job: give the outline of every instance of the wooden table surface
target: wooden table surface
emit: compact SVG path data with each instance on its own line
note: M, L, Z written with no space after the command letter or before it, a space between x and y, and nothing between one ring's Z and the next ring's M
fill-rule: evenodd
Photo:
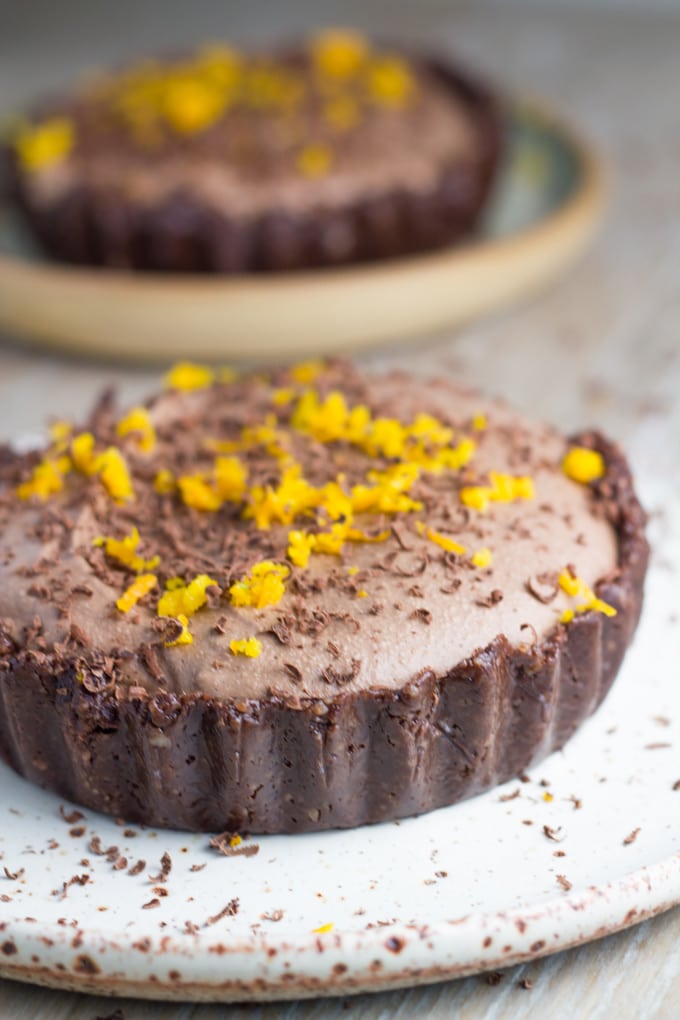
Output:
M15 5L0 36L0 103L4 109L96 62L121 57L126 53L221 33L260 39L288 25L292 33L313 22L350 22L382 32L387 17L391 33L454 48L516 89L543 95L582 125L603 151L610 165L612 197L606 226L585 261L538 299L453 335L435 337L368 357L363 361L443 374L457 374L568 430L594 423L624 442L651 417L673 414L680 378L680 188L677 169L680 164L680 14L599 13L512 4L462 6L430 0L416 4L343 4L251 5L247 22L207 1L163 4L163 22L126 0L110 5L69 3ZM98 999L0 981L0 1016L30 1020L92 1020L122 1011L125 1020L206 1020L224 1017L254 1020L353 1017L375 1020L388 1017L541 1018L674 1018L680 1015L680 908L630 930L540 961L507 970L498 984L479 976L424 988L355 998L258 1006L184 1006ZM137 398L154 384L156 371L77 361L29 350L7 337L0 341L0 440L40 429L47 415L79 415L104 383L118 383L125 398ZM669 466L678 465L677 449L669 452ZM525 977L534 984L529 990L519 985Z

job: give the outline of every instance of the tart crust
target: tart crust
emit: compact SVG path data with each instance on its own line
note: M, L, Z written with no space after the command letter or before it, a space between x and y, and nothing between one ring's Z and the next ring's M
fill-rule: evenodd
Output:
M297 699L272 689L268 697L246 700L192 693L184 695L113 685L95 661L22 651L8 633L0 629L0 754L22 776L75 802L147 825L184 829L284 833L356 826L417 814L459 801L503 782L560 748L605 698L632 637L640 614L648 550L644 532L645 516L633 490L630 472L620 449L595 432L574 436L574 441L600 450L607 462L607 476L593 485L596 500L616 532L619 565L596 585L596 594L618 610L614 618L590 611L556 627L543 641L514 646L502 635L440 676L427 669L401 688L336 693L331 700Z

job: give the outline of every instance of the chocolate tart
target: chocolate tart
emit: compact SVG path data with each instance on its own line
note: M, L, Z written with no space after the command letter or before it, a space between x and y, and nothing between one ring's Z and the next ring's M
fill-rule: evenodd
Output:
M354 826L426 812L483 791L516 775L564 744L607 694L638 622L648 553L642 513L622 451L596 432L568 439L498 402L444 380L424 382L397 375L363 378L347 365L333 362L233 380L187 364L170 372L168 388L143 407L121 416L107 395L80 432L59 423L46 453L0 456L0 755L24 777L76 802L136 822L183 829L280 833Z
M354 32L329 32L287 50L246 54L218 44L181 56L145 62L104 76L70 95L36 106L10 135L5 150L9 189L47 253L65 262L142 270L231 273L289 270L353 264L436 249L464 238L476 225L490 189L501 149L501 116L495 94L469 73L440 61L374 46Z

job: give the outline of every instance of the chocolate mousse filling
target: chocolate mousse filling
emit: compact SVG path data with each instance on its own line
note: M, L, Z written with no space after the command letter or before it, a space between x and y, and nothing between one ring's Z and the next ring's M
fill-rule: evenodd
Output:
M0 505L0 753L23 776L80 804L145 824L196 830L287 832L353 826L425 812L480 792L517 774L563 744L607 694L638 621L648 552L642 511L622 452L596 432L567 438L495 401L446 381L416 381L400 375L364 378L344 363L309 364L240 380L196 366L176 366L160 396L124 414L105 401L82 430L58 422L44 456L2 457Z

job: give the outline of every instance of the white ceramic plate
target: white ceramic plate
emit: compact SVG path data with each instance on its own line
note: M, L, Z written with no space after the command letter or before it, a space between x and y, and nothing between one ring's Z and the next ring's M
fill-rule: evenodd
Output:
M347 269L224 277L138 273L70 267L45 260L7 210L0 209L0 328L21 338L56 348L100 357L163 362L188 356L206 359L268 359L349 351L438 329L496 309L546 284L578 256L591 236L602 210L603 182L598 157L581 137L543 107L516 104L511 111L506 161L482 230L466 244L419 257L396 259Z
M241 846L260 848L253 856L224 857L209 849L207 836L128 828L87 810L82 820L64 821L57 798L34 788L3 767L0 776L0 975L67 988L159 998L222 1000L281 998L379 989L457 976L546 954L635 923L680 901L680 710L677 677L680 643L675 572L680 566L680 500L666 485L641 487L648 509L660 508L652 520L652 543L664 552L652 562L643 621L622 673L605 705L566 748L532 771L530 781L516 781L474 800L420 818L350 831L287 837L252 838ZM162 853L169 853L173 867L165 882L158 879ZM109 859L87 847L94 834L110 852ZM141 858L147 863L140 875L128 873Z

